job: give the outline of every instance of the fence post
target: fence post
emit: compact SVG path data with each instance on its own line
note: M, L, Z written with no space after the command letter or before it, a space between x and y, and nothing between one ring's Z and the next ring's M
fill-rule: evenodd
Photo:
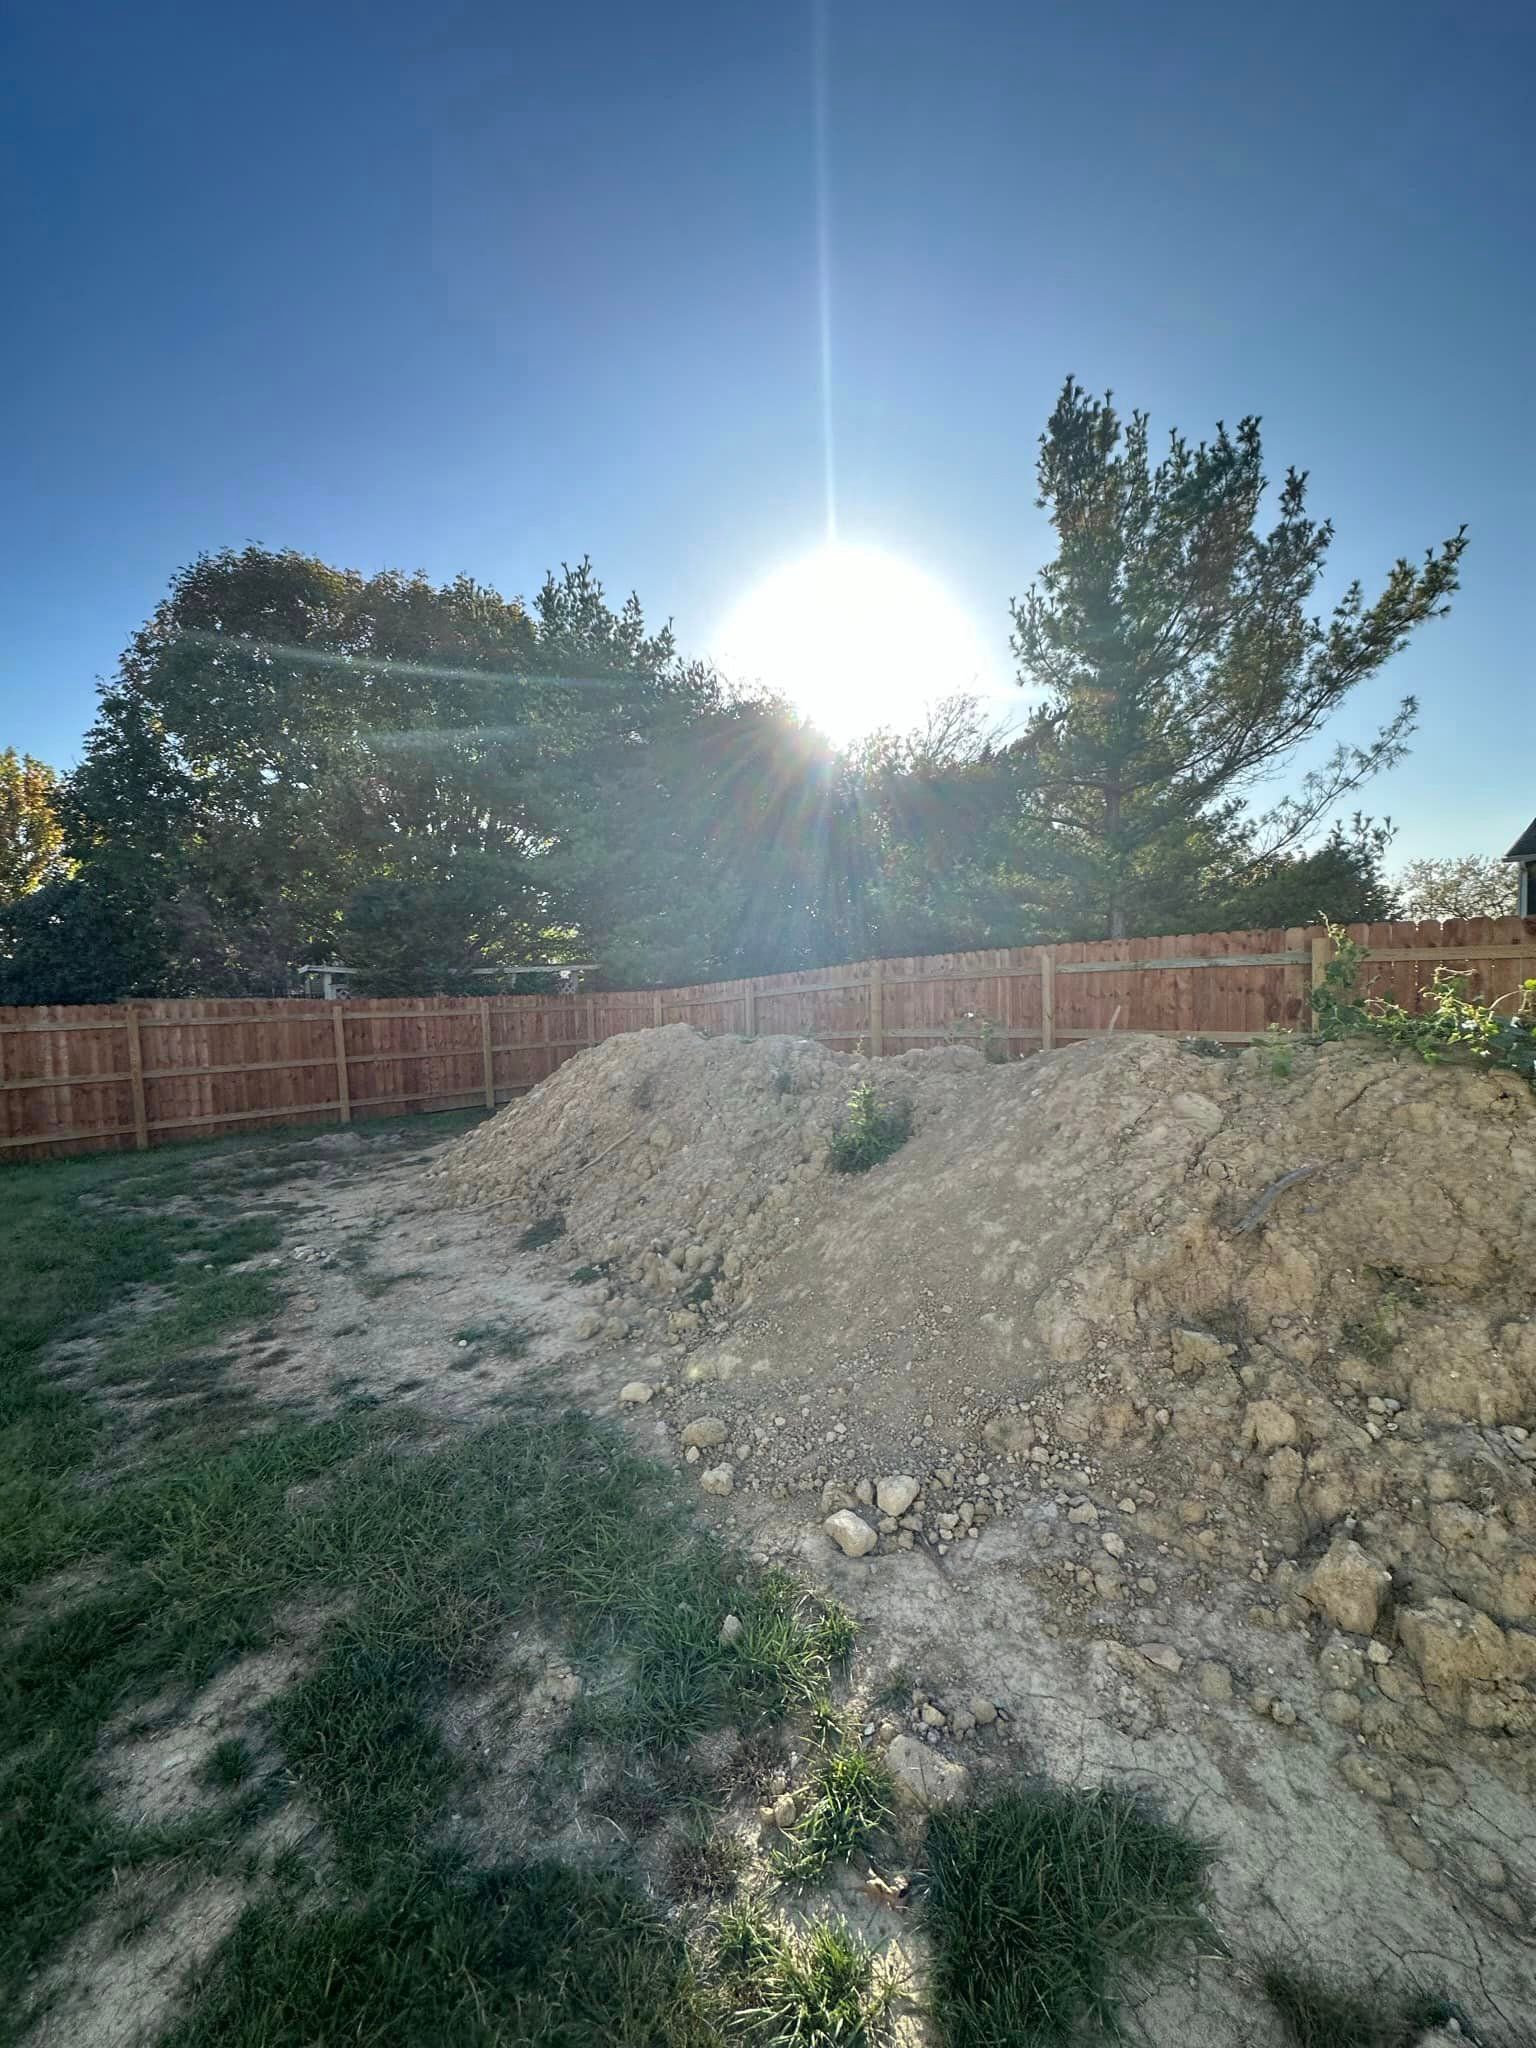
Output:
M1323 983L1327 966L1333 955L1332 941L1327 926L1313 929L1311 940L1311 988L1315 989ZM1312 1017L1309 990L1309 999L1303 1013L1302 1026L1304 1030L1310 1028Z
M148 1148L148 1132L139 1015L130 1005L125 1011L135 1149L144 1150Z
M344 1124L351 1122L351 1111L349 1081L345 1040L344 1005L336 999L332 1012L333 1029L337 1074L339 1121Z
M1048 1052L1055 1049L1055 946L1047 946L1041 950L1041 1050Z
M749 981L744 994L744 1036L750 1039L756 1037L756 994L754 984Z
M883 962L875 958L870 963L868 1027L870 1057L875 1060L883 1055Z
M597 1042L595 1007L595 998L589 995L586 1002L587 1022L587 1036L589 1048L595 1046Z
M495 1109L493 1040L491 998L480 998L480 1015L484 1101L486 1109Z
M653 1000L653 1019L655 1027L660 1027L663 1021L663 999L660 991L656 991Z

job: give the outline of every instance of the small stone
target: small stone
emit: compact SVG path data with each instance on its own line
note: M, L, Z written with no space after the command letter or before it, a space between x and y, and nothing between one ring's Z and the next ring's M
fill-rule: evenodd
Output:
M721 1496L732 1494L734 1485L734 1470L728 1463L704 1470L700 1476L700 1486L705 1493Z
M1067 1516L1068 1523L1087 1526L1095 1525L1098 1520L1098 1509L1091 1503L1084 1503L1070 1509Z
M641 1405L651 1402L655 1389L648 1383L636 1380L627 1383L621 1388L618 1397L621 1404L632 1405Z
M1231 1672L1225 1664L1215 1660L1202 1660L1196 1667L1196 1686L1201 1699L1214 1703L1230 1701L1233 1696L1233 1682Z
M1146 1661L1171 1675L1176 1675L1182 1670L1183 1660L1179 1652L1171 1645L1159 1643L1140 1645L1140 1653Z
M1270 1718L1277 1725L1284 1728L1294 1727L1298 1719L1296 1709L1288 1703L1280 1700L1275 1700L1270 1707Z
M725 1442L729 1433L726 1423L719 1418L703 1417L686 1424L681 1432L681 1440L685 1447L696 1448L713 1448Z
M722 1646L727 1646L738 1640L744 1634L744 1625L740 1618L734 1614L727 1614L722 1622L719 1634L719 1640Z
M876 1481L875 1494L878 1505L885 1514L898 1518L906 1515L921 1491L920 1481L909 1475L891 1475Z
M973 1732L976 1725L975 1717L966 1709L962 1707L952 1711L949 1717L950 1730L957 1736L965 1736Z
M793 1826L797 1817L797 1807L794 1795L786 1791L773 1801L772 1812L773 1824L783 1831Z
M601 1330L604 1318L594 1311L585 1311L575 1319L572 1325L572 1335L577 1342L585 1342L597 1336Z
M863 1557L875 1548L879 1539L874 1529L851 1509L843 1509L827 1517L822 1524L824 1532L849 1557Z
M701 1459L701 1454L697 1446L689 1446L685 1452L685 1461L691 1465L697 1465Z
M1347 1633L1370 1636L1376 1626L1391 1581L1389 1572L1374 1562L1356 1541L1336 1535L1327 1553L1313 1569L1305 1585L1305 1597L1336 1626Z
M969 1709L978 1725L990 1725L996 1721L998 1712L995 1702L984 1696L977 1695L970 1698Z
M870 1480L862 1477L857 1483L854 1490L857 1502L862 1505L871 1505L874 1501L874 1491Z
M930 1702L924 1705L921 1711L921 1719L926 1726L933 1728L941 1728L947 1725L947 1717L943 1711Z
M877 1739L882 1746L886 1745L895 1740L901 1731L896 1723L889 1720L883 1720L879 1725L877 1733Z
M1104 1550L1113 1558L1120 1559L1125 1556L1126 1546L1124 1539L1116 1533L1110 1532L1102 1536L1101 1543Z

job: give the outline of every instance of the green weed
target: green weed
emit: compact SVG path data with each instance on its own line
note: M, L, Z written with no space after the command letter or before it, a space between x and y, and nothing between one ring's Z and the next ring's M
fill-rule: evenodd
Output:
M529 1224L520 1234L516 1241L518 1249L528 1251L546 1248L564 1235L566 1227L564 1215L555 1214Z
M829 1163L835 1171L852 1173L868 1171L898 1151L910 1135L912 1119L911 1105L900 1101L882 1104L871 1079L858 1084L848 1099L846 1119L835 1126L829 1141Z
M891 1777L882 1760L839 1731L816 1765L804 1794L809 1799L776 1860L782 1876L801 1885L817 1881L832 1861L844 1861L867 1846L891 1818L893 1793Z
M731 2030L763 2048L877 2048L892 2037L894 2004L902 1987L867 1944L841 1920L822 1920L799 1932L791 1931L756 1902L722 1911L717 1925L715 1963L730 2008Z
M1311 1969L1277 1962L1266 1968L1262 1981L1264 1994L1279 2015L1294 2048L1409 2048L1428 2030L1460 2016L1452 2003L1436 1992L1402 1991L1377 1978L1332 1978Z
M1169 1962L1208 1934L1204 1912L1210 1849L1125 1794L1107 1789L1085 1792L1042 1785L1010 1789L985 1802L934 1815L927 1828L928 1921L934 1945L933 2006L949 2048L994 2048L1069 2043L1086 2026L1113 2032L1126 1979Z

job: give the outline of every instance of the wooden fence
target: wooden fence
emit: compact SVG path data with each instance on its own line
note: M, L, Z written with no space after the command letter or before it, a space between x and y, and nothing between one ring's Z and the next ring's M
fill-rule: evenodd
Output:
M886 1056L976 1030L982 1017L1013 1054L1115 1032L1146 1032L1244 1042L1272 1026L1307 1025L1309 993L1327 960L1327 936L1317 928L1191 935L888 959L693 987L590 995L348 1000L202 1000L0 1009L0 1157L14 1160L132 1147L247 1128L498 1104L527 1090L580 1050L616 1034L681 1020L710 1033L791 1034ZM1350 926L1350 936L1370 948L1367 978L1377 991L1412 1005L1436 962L1467 969L1484 996L1502 996L1536 973L1536 919L1508 918Z

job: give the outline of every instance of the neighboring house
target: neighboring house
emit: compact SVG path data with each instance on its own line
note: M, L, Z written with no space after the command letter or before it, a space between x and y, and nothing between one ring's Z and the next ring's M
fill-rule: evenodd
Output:
M1518 877L1518 915L1536 918L1536 818L1531 823L1506 854L1504 859L1519 862Z

